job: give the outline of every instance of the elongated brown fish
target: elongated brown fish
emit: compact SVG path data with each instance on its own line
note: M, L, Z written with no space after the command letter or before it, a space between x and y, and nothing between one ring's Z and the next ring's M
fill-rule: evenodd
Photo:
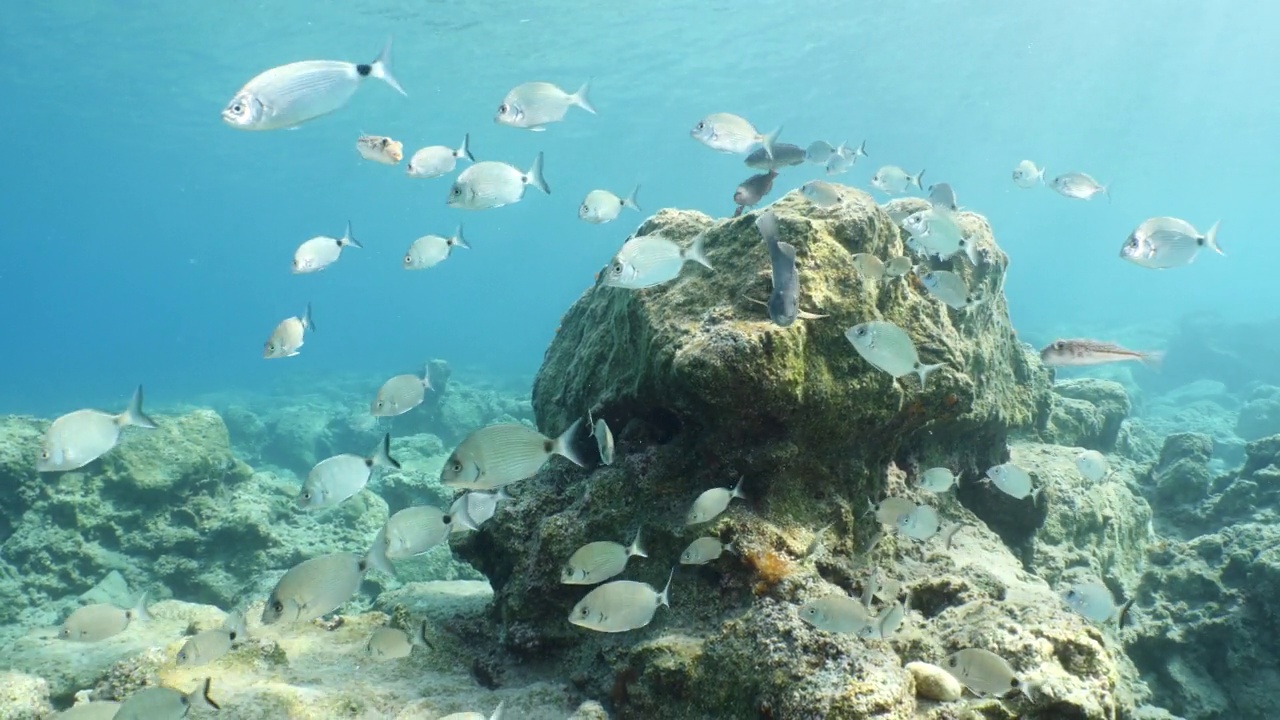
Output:
M1040 354L1043 363L1050 367L1080 367L1128 361L1138 361L1157 370L1163 361L1163 352L1147 352L1130 350L1117 344L1089 339L1062 339L1054 342L1042 349Z

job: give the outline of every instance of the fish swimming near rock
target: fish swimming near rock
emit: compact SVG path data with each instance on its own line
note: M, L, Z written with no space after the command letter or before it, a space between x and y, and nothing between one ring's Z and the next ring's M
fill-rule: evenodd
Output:
M187 693L167 687L148 687L135 692L124 699L112 720L180 720L187 717L192 708L220 709L220 705L210 697L211 678L204 678L194 691Z
M526 187L532 186L549 195L551 191L543 176L543 153L540 152L526 173L509 164L495 161L484 161L473 164L460 173L451 186L445 202L448 206L462 209L475 210L498 208L518 202L524 197Z
M333 264L338 260L344 248L349 247L363 249L363 245L352 236L351 224L348 220L343 236L339 239L326 236L317 236L305 241L295 250L292 267L292 271L295 275L321 271Z
M615 455L615 446L612 432L603 418L592 419L590 411L588 417L588 430L596 441L601 463L605 465L612 465Z
M593 224L600 224L610 222L618 217L622 208L629 208L638 211L642 211L636 199L641 186L637 185L626 198L621 198L609 191L599 189L590 191L585 197L579 208L578 215L580 219Z
M580 467L585 466L574 447L574 436L580 431L582 420L578 419L556 439L549 438L531 427L518 423L506 423L491 425L471 432L457 447L446 461L440 475L441 483L449 487L482 490L490 490L523 480L537 473L554 454L564 457Z
M596 587L574 606L568 619L572 624L599 632L623 632L647 626L652 620L658 608L663 606L670 607L669 591L674 573L674 567L664 588L660 593L647 583L625 580L613 581Z
M1022 467L1012 463L1004 463L990 467L987 471L984 481L993 483L999 490L1016 499L1024 499L1029 496L1035 502L1042 488L1033 488L1033 482L1030 473Z
M845 332L846 337L861 357L875 367L890 374L895 380L909 374L917 374L923 390L929 375L943 367L945 363L925 364L920 361L916 347L907 332L892 322L878 320L855 325Z
M942 667L972 692L977 695L1003 697L1015 689L1030 697L1029 685L1020 679L1006 660L992 652L978 648L966 648L953 653L944 660Z
M971 308L981 302L980 298L970 292L967 284L962 277L952 271L942 270L932 270L923 274L920 279L929 294L953 309L961 310Z
M450 257L453 248L458 247L465 249L472 249L463 234L463 227L459 225L454 235L448 238L436 235L426 235L418 238L414 241L406 252L402 260L402 267L407 270L420 270L432 268Z
M709 563L717 559L730 548L722 543L717 537L700 537L689 544L680 556L680 563L686 565L700 565Z
M507 492L505 487L501 487L492 492L478 491L469 491L458 497L451 506L449 513L454 518L450 533L460 533L477 529L493 517L500 502L515 499Z
M919 189L923 189L921 183L925 170L922 169L918 174L911 175L900 167L892 165L887 165L880 168L872 178L871 183L877 189L887 194L902 194L910 185L914 185Z
M768 172L752 176L739 185L734 192L733 200L737 207L732 216L739 217L746 207L756 206L772 189L773 182L777 175L777 171L771 168Z
M648 558L647 553L641 543L640 531L638 530L629 547L610 541L597 541L586 544L573 553L561 569L561 584L594 585L609 579L623 572L631 557Z
M900 601L896 601L875 617L870 619L857 634L860 638L885 640L890 638L901 628L906 616L906 606Z
M402 95L408 96L391 73L389 60L391 44L389 39L379 56L370 63L361 64L339 61L300 61L269 69L253 78L240 89L222 111L222 118L228 125L241 130L267 130L291 128L339 109L347 103L367 77L380 79Z
M505 701L501 701L492 714L486 717L483 713L475 712L465 712L453 713L438 719L441 720L502 720L504 713L504 709Z
M589 100L590 79L581 85L577 91L571 94L548 82L526 82L510 90L504 98L494 117L497 124L537 131L545 131L548 124L563 120L570 106L576 106L593 115L597 112Z
M433 389L429 377L429 365L423 370L423 375L405 374L394 376L383 383L371 403L370 410L373 417L393 417L401 415L417 407L425 400L426 392Z
M1109 189L1087 174L1078 172L1070 172L1056 177L1050 184L1053 189L1067 198L1087 200L1098 194L1104 194L1110 202Z
M855 269L861 277L871 281L879 281L885 278L885 264L877 257L869 253L857 253L852 256L852 263Z
M855 164L858 157L867 157L865 146L865 140L856 148L851 150L847 147L847 143L842 143L827 159L825 165L825 172L828 176L845 173Z
M945 182L935 184L930 186L929 191L928 201L932 207L948 212L955 212L959 209L955 192L950 184Z
M408 176L415 178L431 178L438 177L453 171L456 167L458 161L464 158L471 162L476 161L469 147L469 133L464 135L464 139L460 147L456 149L445 146L429 146L416 151L409 161L406 172Z
M921 473L916 482L915 487L937 494L944 493L957 483L957 479L950 469L945 467L936 467L928 469Z
M363 490L377 468L384 467L400 470L400 464L390 454L390 433L384 436L372 455L367 457L348 453L331 457L317 463L310 472L294 502L302 510L314 510L338 505Z
M58 635L60 639L78 642L97 642L114 636L124 631L135 622L147 622L152 619L146 607L147 593L143 592L132 609L123 609L111 604L99 603L80 607L73 611L61 625Z
M1078 470L1084 478L1092 482L1099 482L1106 478L1110 473L1108 460L1105 455L1096 450L1085 450L1076 456L1075 463Z
M1181 219L1169 217L1156 217L1144 221L1128 237L1120 252L1122 258L1140 266L1152 269L1166 269L1188 265L1192 262L1202 249L1207 248L1220 255L1226 255L1216 240L1220 222L1215 222L1206 233L1201 234L1189 223Z
M753 151L745 158L744 162L749 168L765 171L773 170L778 168L802 165L806 159L806 150L795 145L787 143L774 143L772 158L763 146Z
M1012 173L1012 178L1015 184L1024 189L1028 189L1044 182L1045 167L1037 168L1035 164L1029 160L1022 160L1014 169Z
M809 145L806 150L806 161L821 165L825 165L829 159L837 150L837 148L824 140L816 140Z
M827 632L857 635L861 633L873 620L863 604L856 600L843 595L833 594L804 603L799 609L799 616L803 621L816 628Z
M772 291L766 304L771 320L780 327L789 327L798 319L819 319L827 316L802 311L799 306L800 283L798 271L796 267L796 249L791 244L781 241L777 219L772 210L767 210L757 217L755 224L767 246L771 262L772 284Z
M365 646L365 653L376 662L385 662L408 657L415 647L431 647L427 632L428 626L424 619L416 628L412 635L398 628L385 627L377 629L372 633Z
M245 616L236 610L227 615L222 626L218 628L204 631L190 637L178 652L175 659L178 666L184 667L205 665L215 661L226 655L236 642L242 642L247 636Z
M1076 583L1061 594L1063 599L1071 609L1092 622L1101 624L1116 620L1119 628L1123 629L1129 610L1136 598L1132 598L1120 605L1115 604L1110 590L1104 585L1094 582Z
M311 303L308 303L304 313L299 317L290 317L283 320L278 324L264 345L263 358L268 359L276 359L297 356L304 343L305 333L315 329L312 317Z
M695 500L687 513L685 522L686 526L708 522L719 516L728 506L732 499L743 499L747 497L742 493L741 488L744 478L740 478L732 489L721 487L709 489L700 494Z
M901 224L912 236L907 246L912 246L912 240L917 244L916 250L945 260L962 251L974 266L980 265L980 260L976 242L973 236L966 236L957 222L955 213L931 208L908 215Z
M829 208L843 203L846 198L845 192L835 184L819 180L814 180L804 183L800 188L801 194L812 203L818 207Z
M902 516L910 512L916 508L916 504L909 499L897 496L890 496L875 504L871 505L871 510L880 524L890 527L894 527Z
M683 248L674 241L657 234L644 235L629 239L614 257L604 274L603 285L627 289L644 289L674 280L687 262L694 261L710 270L714 270L706 256L704 244L705 234L699 233L688 248Z
M385 136L362 135L357 138L356 147L359 155L366 160L388 165L397 165L403 158L403 144Z
M885 261L885 276L889 278L899 278L908 274L914 267L911 259L905 256L896 256Z
M915 507L910 511L899 516L895 524L896 529L904 536L920 541L927 541L936 535L941 527L937 512L931 507L927 505L920 505Z
M263 625L307 622L332 612L351 598L357 591L370 566L367 557L349 552L338 552L308 559L296 565L284 574L273 589L264 606L261 619Z
M404 559L425 553L448 539L453 525L459 518L433 506L422 505L404 508L391 515L376 535L367 556L370 565L391 576L396 576L396 572L390 560Z
M768 158L774 157L773 147L782 128L763 135L750 122L739 116L729 113L712 113L696 123L690 132L691 136L708 147L721 152L730 153L747 153L758 145L763 147Z
M43 435L36 463L36 471L41 472L64 472L78 469L99 458L117 446L123 429L130 426L148 429L157 429L157 424L142 411L143 389L140 384L135 391L126 409L117 415L91 409L81 409L61 416L52 423Z
M1081 367L1129 361L1137 361L1154 369L1159 369L1163 363L1164 353L1157 351L1151 352L1130 350L1114 343L1080 338L1055 340L1040 351L1040 356L1043 364L1049 367Z

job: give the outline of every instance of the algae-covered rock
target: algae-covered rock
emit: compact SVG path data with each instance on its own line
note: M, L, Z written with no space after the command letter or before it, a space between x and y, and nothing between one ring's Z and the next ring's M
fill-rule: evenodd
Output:
M1082 447L1108 452L1114 449L1124 421L1130 413L1131 403L1125 387L1114 381L1088 378L1059 381L1052 386L1054 397L1047 424L1043 434L1046 439L1057 444Z
M20 672L7 671L0 673L0 720L33 720L52 715L53 709L50 703L48 683L42 678Z

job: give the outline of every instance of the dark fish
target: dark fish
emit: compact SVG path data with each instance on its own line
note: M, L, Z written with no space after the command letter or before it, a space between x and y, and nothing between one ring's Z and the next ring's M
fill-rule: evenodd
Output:
M802 165L806 158L806 150L793 144L785 143L776 143L773 147L773 155L772 160L764 147L759 148L752 152L744 161L747 166L754 169L766 171L783 167Z
M772 210L767 210L756 219L756 226L768 246L772 271L772 291L766 305L772 321L781 327L789 327L799 318L814 319L825 316L807 313L799 309L799 293L800 289L798 273L796 266L796 249L791 244L781 241L776 217Z
M733 200L738 206L733 216L736 217L740 216L746 207L758 204L762 198L772 190L773 181L777 176L777 171L772 169L765 173L758 174L749 178L738 186L734 193Z

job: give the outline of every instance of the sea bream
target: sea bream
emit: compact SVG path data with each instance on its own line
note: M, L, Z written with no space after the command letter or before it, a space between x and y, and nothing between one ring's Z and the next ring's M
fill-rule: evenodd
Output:
M303 561L286 572L274 587L263 608L261 621L264 626L279 622L290 623L307 622L332 612L352 597L358 589L370 566L367 558L351 552L339 552L320 556Z
M453 248L472 249L463 234L463 227L459 225L453 236L448 238L436 235L426 235L418 238L414 241L406 252L402 260L402 267L407 270L421 270L431 268L449 258Z
M1044 179L1045 167L1037 168L1033 162L1029 160L1022 160L1014 169L1012 173L1012 180L1020 187L1026 189L1033 187L1038 184L1044 184Z
M500 701L492 714L487 716L483 713L471 711L454 713L441 717L437 720L502 720L504 716L504 709L505 701Z
M157 424L144 413L142 408L143 390L141 384L135 391L126 409L117 415L92 409L77 410L57 418L44 433L36 463L36 471L41 472L64 472L78 469L97 459L118 445L123 428L130 426L156 430Z
M827 176L842 174L850 169L855 164L858 157L868 157L865 148L865 140L858 147L852 150L847 147L847 143L843 143L828 158L825 165L825 172Z
M924 254L947 260L962 251L974 267L981 263L974 236L965 236L955 214L942 209L932 207L912 213L903 219L902 227L910 233L915 245L914 249Z
M311 469L295 501L296 505L302 510L314 510L338 505L363 490L378 467L400 468L400 464L390 454L390 433L384 435L373 454L367 457L354 454L342 454L322 460Z
M982 481L993 483L999 490L1016 499L1023 499L1030 497L1034 504L1042 488L1033 488L1033 481L1029 472L1020 466L1013 463L1003 463L989 468Z
M1142 222L1128 237L1120 252L1122 258L1140 266L1152 269L1167 269L1190 264L1204 247L1220 255L1225 255L1217 240L1219 223L1215 222L1206 233L1200 234L1192 225L1181 219L1169 217L1155 217Z
M712 149L727 153L747 153L758 145L762 146L768 158L774 157L773 146L782 128L763 135L746 119L730 113L714 113L698 121L689 133L692 137Z
M886 269L884 262L874 255L869 253L858 253L852 256L852 263L855 270L862 277L870 281L879 281L885 278Z
M674 567L664 588L660 593L647 583L624 580L613 581L596 587L574 606L568 619L572 624L599 632L623 632L647 626L652 620L658 608L662 606L670 607L669 593L674 571Z
M570 106L577 106L593 115L597 113L588 98L590 83L588 79L576 92L571 94L548 82L530 82L519 85L508 92L495 114L494 121L499 124L536 131L544 131L549 123L562 121Z
M363 245L353 237L350 222L348 220L343 236L339 238L324 236L313 237L303 242L295 251L292 266L292 273L299 274L317 272L323 270L338 260L344 248L349 247L363 249Z
M478 491L469 491L456 498L450 508L449 514L454 516L454 521L451 528L451 533L461 533L476 529L493 517L496 512L500 502L514 499L503 486L492 492Z
M1081 338L1055 340L1040 351L1040 356L1043 364L1049 367L1082 367L1129 361L1137 361L1153 368L1159 368L1163 362L1164 352L1156 351L1149 352L1131 350L1114 343Z
M311 303L308 303L304 312L301 316L290 317L280 321L264 345L263 358L268 359L276 359L297 356L304 343L305 333L315 329L312 317Z
M814 180L805 183L800 187L800 191L803 196L816 206L826 208L835 206L840 204L845 200L846 194L840 187L834 184L819 180Z
M828 632L855 635L862 633L867 626L872 623L873 619L863 604L852 598L837 593L805 602L798 610L800 619L816 628Z
M1109 463L1105 455L1096 450L1084 450L1075 458L1075 465L1083 477L1092 482L1100 482L1110 475Z
M772 279L772 291L766 304L771 320L780 327L789 327L798 319L818 319L826 316L802 311L799 306L800 281L796 263L796 249L791 244L781 241L779 228L776 216L772 210L766 210L757 217L755 224L767 246L770 258Z
M911 185L915 185L918 189L922 189L921 180L926 170L922 170L915 175L911 175L900 167L891 165L887 165L880 168L872 178L871 183L877 189L887 194L901 194Z
M774 180L777 176L776 170L770 169L767 173L757 174L742 182L735 190L732 200L738 205L732 216L739 217L745 208L757 205L772 189Z
M695 500L687 513L685 522L686 526L708 522L714 519L726 510L732 499L745 499L746 497L741 490L743 479L741 477L732 489L721 487L709 489L700 494Z
M490 490L523 480L536 474L553 455L561 455L580 467L585 466L574 446L574 437L580 431L582 420L578 419L557 438L547 437L534 428L518 423L504 423L487 426L471 432L457 447L446 461L441 471L440 480L446 486L456 488Z
M578 215L580 219L593 224L600 224L610 222L618 217L623 208L629 208L636 211L642 211L636 199L641 186L637 185L626 198L621 198L609 191L600 189L590 191L585 197L579 208Z
M687 249L658 233L630 238L614 257L604 274L603 285L627 289L644 289L674 280L687 262L692 261L714 270L704 252L704 234L699 233Z
M447 539L457 518L434 506L423 505L404 508L391 515L376 535L367 556L370 565L391 576L397 575L390 561L409 558L427 552Z
M375 417L394 417L412 410L424 401L426 391L433 390L429 378L430 372L428 364L421 376L410 374L401 374L388 379L378 390L371 404L371 414Z
M916 482L914 487L934 493L944 493L952 487L957 484L957 479L950 469L945 467L935 467L928 469L921 473Z
M915 344L905 330L891 322L878 320L855 325L845 332L846 337L861 357L875 367L890 374L895 380L910 374L917 374L923 390L929 375L943 367L945 363L927 364L921 362Z
M176 664L181 667L202 666L213 662L226 655L236 642L241 642L247 637L247 633L244 614L238 612L233 612L228 614L219 628L204 631L190 637L176 655Z
M928 200L931 206L947 212L955 212L959 209L955 192L950 184L944 182L935 184L930 186Z
M700 565L709 563L719 558L725 552L730 549L716 537L700 537L689 544L680 556L680 563L686 565Z
M124 699L112 720L180 720L187 717L193 707L219 710L220 706L210 697L211 678L204 678L193 692L186 693L167 687L148 687L135 692Z
M1018 690L1030 698L1030 686L1020 679L1006 660L992 652L978 648L966 648L953 653L944 660L942 667L972 692L979 696L992 696L1003 697L1013 690Z
M596 439L601 464L610 465L614 462L615 450L614 438L611 430L603 418L593 419L589 411L587 431Z
M365 78L372 77L382 80L402 95L408 96L391 73L389 62L391 43L390 39L374 61L362 64L340 61L300 61L270 69L253 78L241 88L222 111L222 118L229 126L244 130L267 130L291 128L339 109L349 101Z
M1094 582L1076 583L1063 592L1061 596L1066 604L1073 610L1090 621L1101 624L1116 620L1119 627L1123 628L1130 608L1136 598L1132 598L1120 605L1115 604L1110 590L1104 585Z
M773 157L771 158L765 148L757 148L748 155L744 162L750 168L764 171L791 166L797 166L803 164L806 159L806 150L795 145L787 143L776 143L773 148Z
M628 547L612 541L598 541L587 543L574 552L566 562L561 571L561 583L566 584L593 585L602 582L622 573L631 557L636 556L647 559L647 553L642 544L639 529Z
M108 603L97 603L78 608L69 615L60 628L58 635L60 639L78 642L97 642L109 638L122 632L136 622L146 622L152 620L147 608L147 593L143 592L132 609L124 609Z
M953 272L944 270L932 270L921 275L920 279L929 294L954 309L968 309L980 303L980 299L969 291L967 284L962 277Z
M493 161L478 162L461 172L451 186L446 201L447 206L463 209L474 210L493 209L518 202L524 197L526 186L532 186L549 195L550 190L543 176L543 155L540 151L527 172L523 172L510 164Z
M464 158L471 162L476 161L469 148L469 134L465 134L464 139L460 147L456 149L445 146L431 146L425 147L415 152L408 163L406 174L411 177L418 178L432 178L441 176L454 170L458 161Z
M1070 172L1056 177L1050 185L1054 190L1065 197L1076 199L1088 200L1097 194L1104 194L1110 202L1110 198L1108 187L1103 185L1087 174L1078 172Z
M427 631L427 621L423 620L416 628L412 635L398 628L386 627L379 628L372 633L365 646L365 653L376 662L384 662L408 657L415 647L423 646L430 647Z

